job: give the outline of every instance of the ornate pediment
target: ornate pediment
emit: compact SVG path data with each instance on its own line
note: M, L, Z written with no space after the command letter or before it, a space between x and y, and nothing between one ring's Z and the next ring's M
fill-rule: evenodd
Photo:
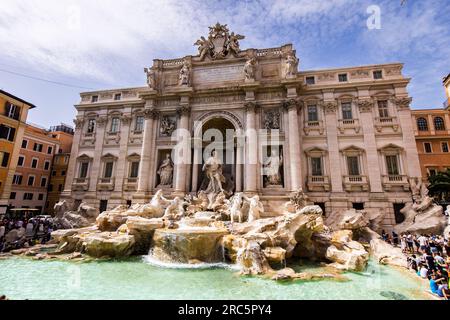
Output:
M213 60L223 59L230 55L237 56L240 50L239 40L245 39L245 36L240 35L233 32L230 33L228 28L226 24L222 25L218 22L216 25L209 27L210 31L209 34L208 39L202 36L194 45L198 46L198 49L201 62L207 56Z

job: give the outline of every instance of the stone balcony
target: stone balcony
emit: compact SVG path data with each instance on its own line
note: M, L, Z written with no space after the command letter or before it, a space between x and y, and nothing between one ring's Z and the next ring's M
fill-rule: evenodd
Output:
M75 191L88 191L89 187L89 178L76 178L73 180L72 189Z
M317 132L320 134L318 135L323 135L325 130L325 129L323 125L323 121L319 120L317 121L305 121L304 124L304 131L306 135L310 135L311 132Z
M382 179L383 188L387 191L391 190L393 188L403 188L404 191L409 191L410 186L408 181L408 177L405 175L384 175L383 174Z
M308 176L307 180L307 184L308 190L312 192L315 191L330 191L331 188L329 176Z
M99 178L98 181L97 186L97 190L102 191L113 191L114 189L115 182L115 178Z
M393 131L396 132L400 129L399 128L398 119L395 117L379 117L375 118L375 127L377 131L377 132L382 133L384 128L392 128Z
M347 191L369 191L369 185L368 181L367 176L361 175L346 175L348 176L344 176L344 182L343 180L344 188Z
M137 178L128 178L124 180L123 187L124 191L137 191L138 185L138 180L140 180L136 177Z
M361 128L358 119L340 119L338 122L338 129L341 134L345 134L346 130L355 130L351 132L359 133Z

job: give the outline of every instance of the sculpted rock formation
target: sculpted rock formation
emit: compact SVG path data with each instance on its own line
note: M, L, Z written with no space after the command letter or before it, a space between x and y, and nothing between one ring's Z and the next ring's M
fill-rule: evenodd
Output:
M91 207L84 203L80 204L77 211L69 211L69 204L65 201L61 201L56 204L54 208L55 210L55 215L54 222L56 226L60 229L64 229L81 228L89 226L93 223L98 215L97 209Z

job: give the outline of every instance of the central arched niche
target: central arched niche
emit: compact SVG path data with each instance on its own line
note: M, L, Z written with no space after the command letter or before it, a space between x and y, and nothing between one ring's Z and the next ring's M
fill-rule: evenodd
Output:
M197 190L205 190L208 185L208 181L204 172L202 171L203 165L208 157L210 157L213 150L217 150L219 158L222 160L223 166L223 174L227 181L226 185L223 189L234 191L235 189L236 161L235 138L236 129L233 123L224 117L217 116L209 119L202 123L201 132L202 145L201 156L201 164L197 164L199 176Z

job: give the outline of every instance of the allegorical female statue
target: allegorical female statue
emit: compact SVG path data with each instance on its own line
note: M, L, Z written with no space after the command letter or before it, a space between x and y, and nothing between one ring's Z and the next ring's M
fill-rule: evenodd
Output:
M299 60L292 54L289 54L286 59L286 77L295 77L295 76L297 72Z
M190 82L190 69L189 65L186 61L184 62L179 74L179 85L185 85L189 86Z
M172 186L173 178L173 174L174 168L172 160L170 154L166 154L166 158L163 161L159 168L157 172L160 177L160 185L165 186Z
M218 158L216 149L214 150L211 157L207 159L204 165L202 170L206 173L207 178L209 179L209 183L205 191L208 193L206 194L224 192L223 185L226 181L226 180L222 172L222 161Z
M282 167L283 160L282 156L277 154L276 150L272 150L271 155L272 156L268 157L264 164L265 173L266 177L266 187L269 186L277 186L282 184L281 176L280 171L281 165Z

